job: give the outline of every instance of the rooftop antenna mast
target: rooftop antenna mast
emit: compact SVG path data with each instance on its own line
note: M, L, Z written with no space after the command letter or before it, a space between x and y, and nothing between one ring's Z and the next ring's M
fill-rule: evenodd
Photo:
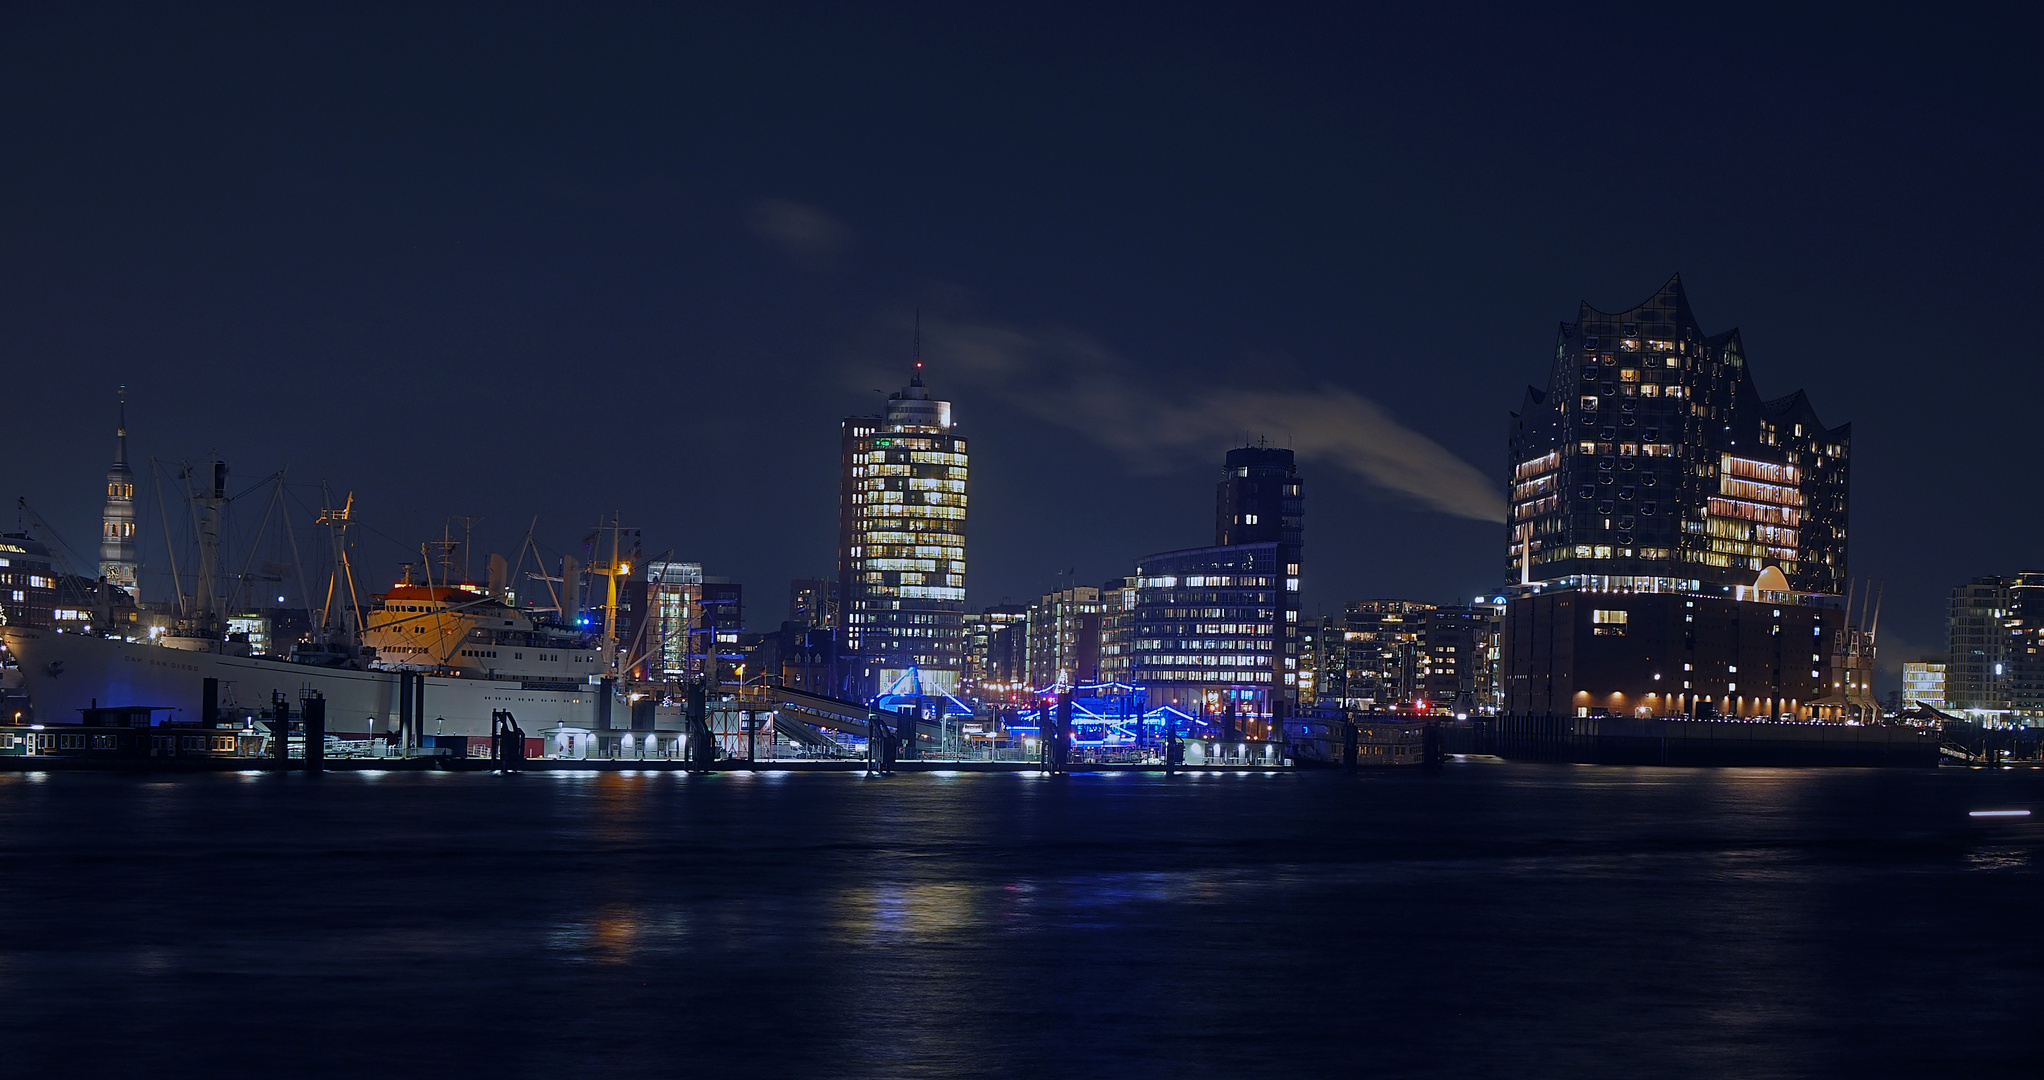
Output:
M915 311L912 357L913 372L911 385L918 386L923 385L921 377L923 366L920 350L920 306Z

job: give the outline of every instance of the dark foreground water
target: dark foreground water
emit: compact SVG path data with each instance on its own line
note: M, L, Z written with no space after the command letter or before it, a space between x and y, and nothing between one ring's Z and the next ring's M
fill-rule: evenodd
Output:
M2044 804L2044 773L1632 769L1457 763L1441 775L1142 776L562 775L202 776L0 775L0 1073L28 1076L1090 1076L2035 1076L2044 1073L2044 850L1950 833L1972 808Z

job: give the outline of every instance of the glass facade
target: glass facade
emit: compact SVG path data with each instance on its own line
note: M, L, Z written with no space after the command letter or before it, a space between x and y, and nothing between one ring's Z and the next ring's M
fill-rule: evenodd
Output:
M1239 716L1268 715L1273 700L1292 701L1297 680L1298 592L1288 589L1277 542L1182 550L1145 557L1137 565L1131 647L1133 683L1146 689L1151 706L1174 706L1194 715L1214 716L1232 696Z
M1692 581L1707 585L1750 586L1761 569L1778 566L1795 592L1840 595L1846 583L1846 508L1851 425L1826 428L1802 391L1771 401L1759 397L1737 329L1709 337L1698 327L1677 276L1641 305L1613 314L1582 305L1576 320L1560 327L1547 391L1530 388L1511 425L1509 572L1521 584L1587 576Z
M650 664L659 677L681 677L697 673L700 664L691 664L691 640L699 610L703 577L701 564L692 562L653 561L646 564L648 622L645 647Z
M1873 662L1871 633L1852 639L1836 601L1847 591L1847 509L1851 426L1826 427L1802 391L1772 400L1760 397L1737 329L1709 336L1698 325L1677 276L1641 304L1615 313L1584 306L1558 332L1546 391L1531 387L1511 422L1507 564L1513 582L1500 649L1506 712L1552 715L1672 715L1835 719L1864 714L1872 703L1861 672Z
M847 683L840 692L863 699L898 689L913 671L923 693L956 692L964 669L965 543L968 465L967 440L953 428L950 402L932 399L918 372L906 389L888 397L882 416L847 418L842 427L839 585Z
M1135 577L1123 581L1122 615L1115 624L1116 642L1125 641L1130 683L1145 688L1151 705L1174 707L1219 723L1231 711L1247 731L1269 732L1247 718L1266 718L1298 704L1303 672L1301 666L1300 590L1302 577L1304 494L1292 450L1258 445L1229 450L1216 489L1215 546L1154 554L1139 560Z
M1907 662L1902 665L1902 704L1905 709L1921 704L1940 709L1946 708L1946 664L1934 662Z

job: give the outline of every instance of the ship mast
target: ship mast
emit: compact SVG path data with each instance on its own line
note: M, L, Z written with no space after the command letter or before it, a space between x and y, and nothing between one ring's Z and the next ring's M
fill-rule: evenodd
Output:
M223 627L219 596L220 546L225 508L229 501L225 491L228 466L216 457L211 462L209 487L202 489L208 492L194 500L198 521L198 536L200 555L197 584L196 613L200 632L209 635L217 634Z
M352 492L348 492L342 508L331 508L329 500L316 519L316 523L329 529L333 552L333 569L320 618L322 628L331 627L337 590L346 588L347 612L353 616L342 629L352 639L359 632L360 618L356 587L347 550L346 531L352 523Z
M603 573L608 581L605 608L603 633L605 668L614 673L617 667L618 655L617 620L618 580L621 575L630 573L630 563L619 563L620 552L621 512L614 511L611 527L612 540L609 558L606 564L600 568L592 568L592 572Z

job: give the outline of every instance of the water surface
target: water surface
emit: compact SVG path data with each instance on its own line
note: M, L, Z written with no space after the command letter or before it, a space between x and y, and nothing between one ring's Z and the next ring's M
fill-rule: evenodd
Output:
M1466 763L1439 774L1178 776L645 774L235 776L0 775L0 1072L22 1075L965 1076L1639 1076L2036 1075L2044 1050L2035 1017L2044 994L2044 851L1958 833L1970 808L2044 804L2044 773L1643 769Z

